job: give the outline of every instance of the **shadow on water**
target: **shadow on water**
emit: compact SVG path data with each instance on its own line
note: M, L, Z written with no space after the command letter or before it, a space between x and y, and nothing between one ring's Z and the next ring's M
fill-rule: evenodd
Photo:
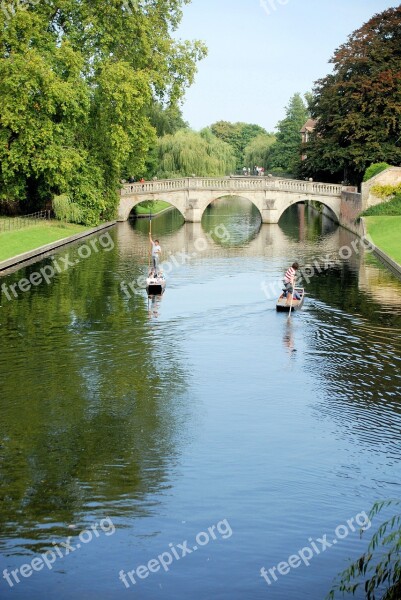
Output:
M290 239L302 242L316 242L329 235L335 232L339 227L334 221L324 214L319 212L314 208L304 203L297 203L283 213L278 224L282 230Z
M7 553L21 553L21 547L38 551L49 543L49 537L76 535L67 525L75 524L77 532L89 514L104 516L106 505L109 516L144 515L154 510L154 504L147 505L147 494L165 489L166 473L174 467L175 458L180 450L185 408L181 407L181 397L185 396L189 378L182 359L178 340L171 339L167 345L159 345L160 331L149 330L146 297L137 295L130 302L123 297L118 286L119 254L115 251L100 253L82 261L78 269L70 269L55 279L51 285L33 289L0 310L0 374L2 405L0 429L0 498L2 509L0 515L0 546ZM7 278L8 283L37 270L39 266L33 265ZM68 250L72 261L78 258L76 245ZM136 260L133 267L139 271L143 266ZM115 242L117 230L111 234Z

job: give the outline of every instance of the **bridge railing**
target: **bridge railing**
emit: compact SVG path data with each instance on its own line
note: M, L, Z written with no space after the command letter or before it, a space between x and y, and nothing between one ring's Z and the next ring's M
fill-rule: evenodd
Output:
M277 179L262 177L250 177L202 178L191 178L186 178L167 180L160 180L132 183L125 184L121 191L121 196L135 195L145 195L186 190L220 190L228 192L245 191L286 191L296 193L303 193L307 195L340 196L342 191L342 185L297 180L283 179Z

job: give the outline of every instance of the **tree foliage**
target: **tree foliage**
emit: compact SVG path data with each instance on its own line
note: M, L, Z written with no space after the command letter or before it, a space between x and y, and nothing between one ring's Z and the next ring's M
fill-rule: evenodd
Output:
M300 94L296 93L290 100L286 110L286 117L278 123L277 128L278 132L276 142L271 150L271 169L279 168L289 173L294 174L298 171L301 158L301 140L300 131L309 116L308 110Z
M176 133L178 130L190 127L184 120L180 108L176 105L172 105L164 107L161 102L154 102L151 106L148 113L150 122L156 131L157 137L161 137L165 135Z
M385 162L380 162L382 163L375 163L369 166L366 170L363 179L364 183L365 182L377 175L385 170L391 166L389 164Z
M70 198L65 194L57 196L53 197L53 208L56 218L60 220L65 221L72 223L80 223L82 220L82 209L78 204L71 202Z
M311 107L313 117L318 120L314 136L308 149L308 158L305 164L310 174L318 171L359 182L366 168L372 163L386 161L392 164L399 164L401 160L401 124L399 116L401 112L401 5L378 14L349 37L348 41L337 50L331 60L334 66L333 73L317 82L314 89L314 97Z
M156 162L158 169L155 175L160 178L172 178L195 175L200 176L220 176L227 175L235 169L235 156L231 146L214 136L210 129L206 128L199 133L188 129L183 129L172 135L167 135L159 139L156 146Z
M178 41L172 35L182 16L181 7L190 0L145 0L130 3L123 0L61 0L55 5L53 1L28 4L18 3L12 10L0 12L0 199L18 199L39 204L55 195L66 194L81 206L84 223L94 224L113 215L118 198L119 180L124 172L134 173L144 169L147 151L156 138L156 129L167 129L156 117L157 107L169 107L167 118L178 118L177 105L185 90L193 81L197 61L205 55L204 44ZM14 4L5 0L2 5Z
M262 133L252 139L249 144L245 147L244 154L244 165L251 168L256 165L262 167L266 170L270 169L272 164L271 153L272 148L276 141L276 136L272 133L264 134L266 133Z
M218 121L210 126L212 133L217 137L231 146L235 154L236 160L236 168L241 169L244 165L245 158L244 154L246 146L256 137L261 134L267 134L266 130L259 125L240 122L232 123L225 121Z

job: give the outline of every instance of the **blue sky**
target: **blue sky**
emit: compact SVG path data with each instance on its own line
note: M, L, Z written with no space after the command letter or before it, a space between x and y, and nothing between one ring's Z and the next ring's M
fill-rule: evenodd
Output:
M399 4L383 0L267 0L192 0L191 4L184 7L184 17L177 35L183 39L201 39L207 44L209 52L208 57L199 64L195 83L187 92L183 107L184 118L197 130L218 120L255 122L271 131L285 114L284 109L292 95L297 92L304 93L312 89L314 81L331 72L331 66L328 62L337 47L346 42L347 37L375 14Z

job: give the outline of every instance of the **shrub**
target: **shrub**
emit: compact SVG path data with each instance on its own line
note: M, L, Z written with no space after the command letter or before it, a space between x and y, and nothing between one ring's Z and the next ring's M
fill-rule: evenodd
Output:
M52 203L54 212L57 219L73 223L78 223L82 222L83 217L83 213L81 207L77 204L71 201L68 195L64 194L63 195L55 196Z
M386 199L401 193L401 184L395 186L387 185L378 185L372 186L371 191L374 195L380 198Z
M379 163L375 163L369 166L366 170L363 178L363 182L367 181L381 172L385 170L391 166L387 163L383 162Z
M268 170L268 174L270 174L274 176L275 177L279 177L289 179L293 179L294 177L293 175L289 173L284 169L280 167L275 167L272 169Z

